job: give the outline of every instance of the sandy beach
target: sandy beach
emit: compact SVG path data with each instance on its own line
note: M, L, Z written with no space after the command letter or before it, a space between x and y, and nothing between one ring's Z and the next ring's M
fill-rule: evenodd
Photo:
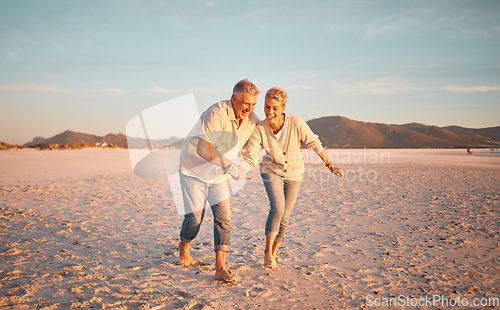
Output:
M262 266L264 243L264 226L269 206L258 170L254 169L247 176L245 187L231 200L233 228L228 263L229 268L238 279L237 285L222 284L214 280L213 227L212 214L208 212L198 238L192 244L192 254L199 263L193 267L178 266L178 244L181 220L165 179L144 179L133 174L127 150L86 149L82 150L46 151L26 150L0 152L0 308L11 309L357 309L383 308L405 309L442 309L455 304L455 308L499 308L500 258L500 153L476 149L471 156L462 150L329 150L330 158L346 171L346 179L340 182L306 150L306 173L286 238L278 255L279 270L273 271Z

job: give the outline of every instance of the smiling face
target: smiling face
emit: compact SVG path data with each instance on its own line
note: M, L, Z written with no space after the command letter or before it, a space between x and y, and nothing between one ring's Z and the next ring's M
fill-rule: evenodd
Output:
M240 94L233 94L231 99L233 106L236 119L240 122L247 118L251 114L254 109L257 102L257 95L253 95L246 93Z
M272 98L266 97L265 100L264 112L266 116L266 118L268 122L273 124L279 122L284 119L283 113L284 113L286 106L282 102Z

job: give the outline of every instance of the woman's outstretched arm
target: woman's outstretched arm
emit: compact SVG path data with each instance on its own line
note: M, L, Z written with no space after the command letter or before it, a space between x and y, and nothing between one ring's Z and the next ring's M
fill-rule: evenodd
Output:
M335 166L329 159L327 154L325 150L318 154L318 155L325 163L326 166L331 172L341 178L339 179L342 180L343 180L344 176L344 173L342 169L338 167Z

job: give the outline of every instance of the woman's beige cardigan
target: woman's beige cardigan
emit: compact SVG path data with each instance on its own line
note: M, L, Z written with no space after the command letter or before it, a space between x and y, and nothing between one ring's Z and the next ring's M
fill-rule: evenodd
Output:
M299 117L288 114L284 114L289 124L284 147L280 144L266 119L258 124L248 141L247 147L244 155L242 165L246 172L250 171L258 162L262 149L266 151L260 164L260 173L274 173L285 179L292 180L302 180L304 172L304 158L300 150L303 141L308 148L313 150L316 154L320 154L324 149L317 135L315 135L305 121Z

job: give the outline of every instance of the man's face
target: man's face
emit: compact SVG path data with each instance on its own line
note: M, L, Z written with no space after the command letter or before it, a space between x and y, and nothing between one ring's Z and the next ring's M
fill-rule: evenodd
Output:
M241 121L247 118L254 109L257 102L257 95L244 94L240 94L236 95L233 94L231 100L232 98L233 109L234 107L235 116L237 120Z

